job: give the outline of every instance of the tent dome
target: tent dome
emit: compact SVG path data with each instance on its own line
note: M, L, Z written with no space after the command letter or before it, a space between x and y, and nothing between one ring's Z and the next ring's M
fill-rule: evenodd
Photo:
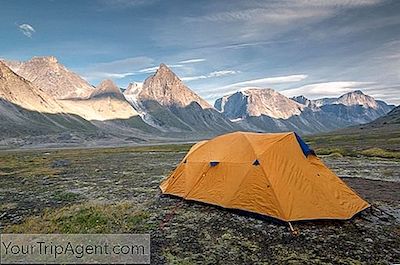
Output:
M348 219L370 205L362 199L337 176L329 170L302 139L296 133L277 133L273 134L238 132L234 132L195 144L186 155L178 166L160 186L162 193L174 195L190 200L203 202L228 208L239 209L273 217L285 221L320 219Z

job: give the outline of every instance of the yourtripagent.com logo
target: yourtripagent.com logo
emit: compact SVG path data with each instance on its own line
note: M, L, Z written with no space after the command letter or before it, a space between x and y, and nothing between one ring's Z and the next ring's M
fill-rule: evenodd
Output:
M1 244L0 263L15 264L35 264L39 263L54 264L80 264L84 263L89 264L101 264L105 263L110 264L150 264L150 235L146 234L1 234Z

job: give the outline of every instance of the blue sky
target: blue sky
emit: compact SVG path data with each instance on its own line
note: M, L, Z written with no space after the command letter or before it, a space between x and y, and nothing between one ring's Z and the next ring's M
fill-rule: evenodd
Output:
M59 0L0 0L0 58L26 60L33 56L54 55L62 63L94 84L105 78L113 79L119 86L125 87L132 81L142 82L162 62L170 66L184 81L189 87L211 102L218 97L246 87L267 87L275 89L288 96L303 94L311 98L339 95L352 90L361 89L366 93L394 104L400 104L400 1L380 0L273 0L269 1L201 0L194 1L156 0L92 0L88 1L78 0L63 1Z

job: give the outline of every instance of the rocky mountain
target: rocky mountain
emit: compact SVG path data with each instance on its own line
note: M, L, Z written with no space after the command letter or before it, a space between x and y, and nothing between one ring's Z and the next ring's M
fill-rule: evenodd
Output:
M78 116L67 114L67 110L64 106L48 95L42 89L36 87L30 82L14 73L7 65L0 61L0 137L15 137L22 134L27 135L34 135L58 132L63 132L68 130L79 131L90 131L95 128L91 123Z
M140 102L138 99L138 94L141 92L143 85L144 84L140 83L132 82L134 83L129 83L128 86L123 93L124 96L127 101L134 107L137 112L138 110L139 115L144 119L146 118L146 114L142 107L141 108Z
M86 139L88 133L94 138L106 135L116 138L120 141L124 139L132 139L136 141L148 139L196 139L210 137L230 131L243 130L266 132L295 131L305 134L330 131L357 124L367 123L378 117L383 117L372 123L375 128L397 120L398 111L391 112L386 118L382 116L388 113L393 107L375 99L358 91L345 94L340 97L311 100L301 96L290 99L271 89L251 88L222 97L215 102L215 108L185 85L166 65L161 64L156 73L147 78L143 83L130 83L124 92L110 80L104 80L95 88L60 64L54 57L36 57L26 62L0 61L0 137L0 146L5 137L43 135L41 140L46 141L46 135L60 134L74 132Z
M11 91L16 95L12 102L22 107L35 111L47 113L67 113L76 115L90 121L103 121L117 119L127 119L139 115L136 111L126 100L119 88L110 80L102 81L95 89L76 74L71 72L57 61L56 57L35 57L26 62L16 62L4 61L4 63L11 66L15 71L24 75L23 79L28 80L32 90L22 89L9 80L7 82ZM37 97L42 98L41 104L37 104ZM28 91L34 91L29 95L23 95Z
M311 100L310 100L304 96L302 95L299 96L293 97L292 96L291 100L295 100L294 101L307 107L310 107L315 106L314 102Z
M299 103L308 107L312 107L317 108L328 105L337 105L341 104L345 106L361 106L364 108L369 108L374 109L378 111L380 115L389 111L394 107L389 105L384 102L379 100L375 100L372 96L366 95L360 90L349 92L337 98L323 98L319 99L311 100L303 96L298 96L291 98L293 100Z
M365 108L369 108L378 109L379 106L375 99L370 96L366 95L361 91L360 90L356 90L345 94L339 97L337 100L334 104L342 104L346 106L350 106L359 105L363 106Z
M240 128L231 122L216 110L207 102L187 87L165 64L161 64L155 74L146 79L142 86L135 84L130 84L124 93L126 98L142 116L147 123L165 132L171 131L174 132L189 132L196 134L207 134L211 135L217 133L231 131Z
M325 98L313 100L307 100L316 106L319 107L326 105L336 105L341 104L347 106L361 106L365 108L369 108L384 112L388 112L393 107L388 105L383 101L375 100L372 96L366 95L360 90L349 92L337 98ZM299 97L297 97L292 99L299 102Z
M178 76L174 73L164 64L160 64L159 68L154 75L148 78L144 81L143 85L139 91L137 96L138 100L143 101L149 100L156 101L161 105L167 107L174 106L183 108L189 105L193 102L197 102L198 105L203 109L212 108L212 106L207 102L191 90L180 80Z
M260 89L254 88L234 93L234 94L223 97L215 102L215 108L225 114L230 119L241 119L247 116L259 116L263 115L278 119L286 119L295 115L300 115L304 106L294 101L271 89Z
M336 103L337 102L337 98L320 98L322 99L311 100L307 99L311 104L312 105L318 108L322 106L328 105L332 105ZM297 97L294 97L293 100L297 101ZM303 97L305 98L304 95Z
M300 103L305 102L305 105L318 111L322 110L340 118L340 119L347 120L353 124L367 123L376 119L388 113L394 106L386 104L385 102L377 100L370 96L365 94L359 90L349 92L337 98L325 98L313 100L306 99L305 97L296 97L292 99Z
M57 99L84 98L88 97L92 92L94 88L78 75L69 70L57 61L56 57L51 56L47 57L33 57L32 59L25 62L11 61L4 61L13 71L44 91L51 96Z
M88 98L84 99L70 99L58 100L65 106L66 106L69 112L80 116L91 121L102 121L122 119L129 119L138 116L138 112L133 108L125 98L120 89L116 86L114 82L110 80L104 80L96 87Z
M69 145L80 146L84 144L91 145L95 143L107 145L112 143L141 142L158 137L157 134L158 130L144 123L137 113L125 99L115 98L113 94L98 95L93 98L68 100L57 100L32 84L31 82L13 72L10 68L0 61L0 146L25 146L29 145L52 146Z
M14 73L10 68L0 61L0 97L5 100L22 107L27 109L45 113L60 113L64 112L64 108L42 90L34 86L30 82Z
M343 146L353 148L360 151L365 150L370 150L370 152L380 152L382 149L396 152L400 152L400 106L397 106L385 115L369 123L359 124L332 131L322 134L319 137L326 139L333 139L336 141L325 141L327 147L335 148L338 143Z
M128 96L136 96L141 90L143 86L143 83L131 82L133 83L129 83L128 87L127 87L123 93L124 93L125 97Z
M345 94L338 98L327 98L314 100L310 100L303 96L300 96L289 99L277 92L270 89L250 89L217 99L215 103L215 107L231 120L250 130L267 131L271 132L292 130L308 134L329 131L357 124L367 123L385 114L393 108L382 101L377 101L371 97L362 93L361 91L356 91Z
M383 116L377 119L370 123L359 126L362 128L368 128L373 127L378 128L384 131L386 127L394 127L398 128L398 131L400 131L400 106L396 106L398 107L393 108L390 112Z
M115 84L112 80L106 79L108 80L103 80L93 91L90 96L91 99L102 98L109 97L122 100L126 100L122 92L121 91Z

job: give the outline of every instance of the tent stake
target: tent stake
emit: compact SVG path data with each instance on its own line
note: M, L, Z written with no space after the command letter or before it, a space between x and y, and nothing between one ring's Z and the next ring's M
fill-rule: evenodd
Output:
M294 229L291 223L292 222L288 222L289 226L293 236L298 236L299 235L299 231L296 229Z
M293 234L294 231L293 227L291 223L291 222L288 222L290 229Z

